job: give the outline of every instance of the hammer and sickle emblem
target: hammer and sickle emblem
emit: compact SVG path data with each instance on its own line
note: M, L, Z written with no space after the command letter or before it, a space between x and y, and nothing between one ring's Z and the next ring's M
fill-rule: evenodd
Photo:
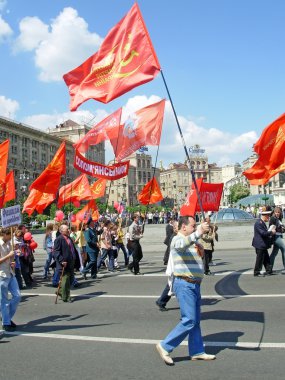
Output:
M94 187L93 192L95 195L100 193L102 189L102 183L99 183Z

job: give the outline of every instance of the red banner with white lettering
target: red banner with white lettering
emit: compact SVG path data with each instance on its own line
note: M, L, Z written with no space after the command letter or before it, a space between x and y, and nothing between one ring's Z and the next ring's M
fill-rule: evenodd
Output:
M103 165L103 164L91 161L87 159L76 150L75 149L74 162L74 167L81 172L96 178L102 178L110 180L115 180L124 177L128 174L129 166L130 161L121 162L110 166Z

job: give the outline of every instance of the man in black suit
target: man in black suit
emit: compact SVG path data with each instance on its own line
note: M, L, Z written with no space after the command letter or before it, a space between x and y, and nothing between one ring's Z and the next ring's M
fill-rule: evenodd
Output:
M272 268L270 264L270 260L268 252L268 248L270 248L272 244L272 237L277 231L273 228L269 231L265 222L268 222L272 212L268 206L263 212L262 210L260 218L255 222L254 229L254 235L252 243L252 246L255 247L256 253L256 261L254 271L254 277L263 277L264 275L260 273L263 265L264 265L267 275L272 275Z
M62 298L63 302L72 302L70 296L70 278L73 273L74 269L74 265L76 257L76 249L72 240L69 236L69 227L66 225L61 225L59 230L61 234L55 239L54 246L54 257L56 261L56 267L61 273L64 267L64 272L62 278L59 294Z

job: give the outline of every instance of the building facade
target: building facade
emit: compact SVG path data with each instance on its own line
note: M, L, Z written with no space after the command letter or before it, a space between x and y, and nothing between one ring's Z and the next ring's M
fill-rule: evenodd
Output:
M130 161L130 165L128 175L122 178L115 181L109 182L106 189L106 196L108 199L108 204L114 204L114 202L122 202L129 206L134 206L138 204L137 196L146 184L153 177L154 169L152 165L152 156L144 153L135 153L125 159ZM155 171L155 176L159 184L159 173L160 171L157 167Z

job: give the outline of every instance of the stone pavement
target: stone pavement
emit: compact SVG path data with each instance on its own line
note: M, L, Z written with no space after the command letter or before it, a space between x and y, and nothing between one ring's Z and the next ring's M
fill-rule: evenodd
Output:
M163 339L179 320L179 309L175 297L170 300L168 311L160 312L154 302L166 284L165 269L162 259L165 248L163 244L165 225L147 225L142 243L144 254L141 267L144 276L134 276L124 268L113 274L101 270L98 280L80 280L81 287L72 291L75 303L65 304L60 301L55 305L54 289L41 276L46 254L41 250L43 235L34 235L40 246L36 254L34 288L22 291L23 298L15 318L19 328L17 332L5 335L0 342L1 358L0 378L11 379L18 377L22 379L93 379L99 376L104 379L186 379L190 377L204 379L284 379L285 326L283 322L285 293L284 288L285 276L281 274L282 265L279 253L276 263L277 275L263 278L254 278L252 273L255 257L251 244L253 225L219 225L219 238L214 255L213 276L205 276L202 287L202 329L206 351L218 355L215 362L189 362L186 341L172 353L175 367L167 367L161 360L154 348L156 343Z

